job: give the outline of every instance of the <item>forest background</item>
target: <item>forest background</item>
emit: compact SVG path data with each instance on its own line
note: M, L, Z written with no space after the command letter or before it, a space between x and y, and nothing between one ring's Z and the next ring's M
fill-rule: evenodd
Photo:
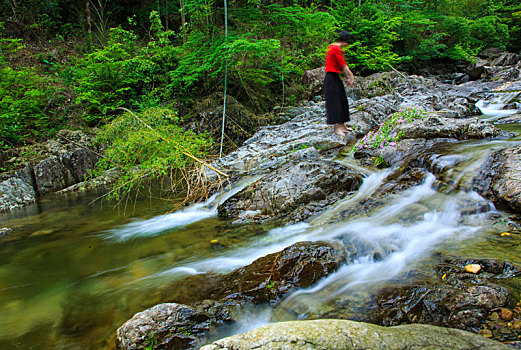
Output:
M225 0L1 0L0 5L0 149L4 151L50 137L62 128L81 127L100 127L100 140L110 144L122 139L104 166L109 167L115 162L126 162L131 166L148 157L159 159L162 165L155 164L150 167L181 166L187 161L182 154L172 155L179 146L200 158L215 151L211 141L217 137L219 117L199 123L193 122L203 101L221 105L226 66L229 96L251 114L261 116L276 106L293 105L307 94L301 82L303 72L323 65L325 49L338 29L350 30L355 36L345 51L350 68L359 76L396 68L411 73L434 74L443 66L462 67L472 62L481 50L491 47L521 52L521 3L516 0L329 0L227 0L228 36L225 37ZM160 137L147 135L122 108L130 109L140 118L138 123L150 125ZM232 117L229 123L243 132L242 139L252 135L245 125ZM175 140L176 147L159 151L164 136ZM242 140L228 137L230 149Z

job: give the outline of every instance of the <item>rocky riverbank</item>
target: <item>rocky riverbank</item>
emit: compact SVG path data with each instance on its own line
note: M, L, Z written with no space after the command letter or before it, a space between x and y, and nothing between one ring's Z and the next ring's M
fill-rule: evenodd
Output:
M2 162L6 166L16 163L14 171L7 173L0 174L0 212L7 211L22 207L33 202L39 197L62 190L84 181L89 170L93 168L99 157L100 149L94 146L92 133L77 131L62 130L58 134L57 138L41 144L29 146L4 153Z
M447 145L470 139L503 139L513 136L473 116L480 113L475 104L484 96L504 87L507 77L509 88L520 90L519 60L498 60L507 63L505 67L490 67L485 64L478 81L470 70L462 75L442 79L410 76L397 72L378 74L361 80L351 95L358 98L350 101L353 130L344 140L332 133L330 127L324 124L324 107L322 102L311 102L305 107L288 111L296 116L284 124L262 128L240 148L213 164L236 178L254 174L263 177L219 205L219 214L233 219L235 224L272 221L291 223L311 220L336 202L358 191L366 174L364 169L379 157L391 170L371 197L355 203L330 218L330 222L343 221L372 212L392 195L397 195L438 175L437 188L449 186L467 191L476 191L506 210L517 211L521 190L520 167L517 147L497 151L484 163L471 183L444 184L443 173L460 162L461 158L440 153ZM188 277L163 292L166 303L138 313L117 331L118 348L141 349L153 339L158 348L193 349L212 338L220 327L232 325L243 311L256 305L277 304L291 291L311 285L361 256L371 256L376 262L397 248L377 246L371 242L341 233L331 242L301 242L224 275L207 274ZM411 274L410 285L384 289L375 296L370 314L356 318L383 325L421 323L461 329L477 333L494 310L512 307L512 295L503 282L518 279L520 268L505 261L456 258L440 255L428 277L421 273ZM419 344L448 349L508 348L501 344L460 331L421 325L387 328L345 321L312 321L274 325L213 343L204 349L241 348L273 348L274 344L306 344L307 348L329 348L328 338L341 348L379 347L383 336L390 338L388 348L401 348ZM427 117L399 126L403 139L394 145L355 153L359 166L347 166L334 158L346 145L380 125L390 114L409 106L416 106L427 112ZM339 308L327 313L316 313L315 318L351 318ZM321 91L312 72L306 78L312 91ZM480 273L466 271L466 265L479 265ZM483 203L478 202L469 212L479 212ZM512 100L510 105L516 108L518 102ZM371 339L378 339L378 344L371 343Z

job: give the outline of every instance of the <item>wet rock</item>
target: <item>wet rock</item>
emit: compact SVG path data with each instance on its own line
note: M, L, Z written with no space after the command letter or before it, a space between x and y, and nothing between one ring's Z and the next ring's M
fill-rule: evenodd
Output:
M93 135L79 131L61 130L55 140L49 140L44 143L24 147L14 153L21 154L27 154L25 163L16 166L16 170L9 174L2 174L2 196L0 200L0 211L11 210L25 205L34 201L37 197L61 190L84 180L89 170L93 168L98 160L99 146L92 151L88 150L93 147Z
M510 310L506 308L501 308L500 312L500 316L502 320L507 321L511 321L513 318L513 312Z
M520 308L521 302L519 302L513 310L507 308L495 309L489 313L487 322L482 325L482 328L479 333L495 340L501 341L515 348L519 348L521 344L518 339L521 339L521 306Z
M7 236L13 232L13 229L11 228L4 227L0 228L0 238L3 238Z
M498 206L516 212L521 211L521 147L517 146L495 152L490 156L481 168L480 171L473 184L474 188L485 197L493 201Z
M162 299L187 304L194 304L207 300L214 300L224 304L234 300L244 304L252 303L259 304L275 302L281 297L295 288L302 288L310 286L323 277L337 270L346 260L346 254L344 246L339 241L316 241L295 243L281 251L267 255L256 260L248 265L222 275L211 273L187 277L173 284L162 292Z
M446 138L452 138L460 140L475 139L480 139L496 137L508 137L512 135L499 129L488 123L477 118L457 119L434 116L428 116L424 118L415 120L413 122L400 124L398 130L403 132L403 139L412 139L421 138L425 139Z
M481 271L481 266L478 264L470 264L465 266L465 270L468 272L476 274L480 272L478 271Z
M361 184L362 180L360 174L355 173L341 164L334 162L321 160L316 157L309 160L302 160L289 163L272 172L227 200L219 206L219 215L223 216L236 217L240 216L241 212L254 212L256 215L250 215L247 220L257 221L264 220L273 220L290 215L295 211L307 206L311 202L327 201L331 202L357 189ZM300 212L299 219L304 219L323 206L318 205L313 212L308 210L308 214Z
M179 294L169 298L192 304L192 306L175 303L161 304L137 314L117 330L118 349L142 349L147 341L155 339L159 348L192 349L197 346L197 341L209 337L217 326L233 323L241 310L248 305L257 304L273 303L297 288L309 287L320 279L337 270L347 260L343 245L338 242L299 242L279 252L257 259L251 264L220 276L212 274L193 276L174 284L171 289Z
M36 194L33 187L29 184L25 182L21 179L16 177L12 177L8 179L0 182L0 212L5 211L12 210L23 206L36 200Z
M251 349L267 350L272 349L326 349L337 350L380 349L451 349L469 350L488 349L509 349L509 347L498 342L473 334L464 331L424 325L407 325L387 328L369 324L343 320L316 320L314 321L303 321L283 322L272 324L241 334L219 340L201 348L201 350L236 349L246 350Z
M496 284L507 275L514 277L520 272L511 273L512 269L519 271L519 269L511 264L503 261L488 259L480 260L464 260L450 259L439 265L436 269L437 277L415 280L413 285L395 288L388 288L380 292L376 298L378 306L372 321L376 323L388 326L415 322L440 326L458 328L477 333L481 325L485 322L490 311L494 309L504 307L508 304L509 294L507 289ZM464 267L470 263L482 265L483 272L478 275L466 273Z
M307 87L308 94L308 98L321 94L323 89L323 84L325 73L325 67L320 67L315 69L309 70L304 73L302 77L302 84Z
M484 59L478 58L477 61L468 67L467 66L466 72L471 80L477 80L482 78L485 72L485 67L489 65L489 61Z
M310 286L320 279L337 270L346 260L343 244L337 242L299 242L281 251L258 259L251 264L233 271L219 278L215 288L209 291L208 299L220 300L227 299L249 300L256 304L273 302L296 288L304 288Z
M262 127L249 139L245 141L243 146L212 164L216 168L230 175L243 175L247 173L264 173L269 172L293 160L314 157L325 152L344 146L346 141L332 132L332 126L325 125L325 116L324 103L312 103L305 113L300 114L288 122L279 125ZM217 175L213 172L208 170L208 176L213 177ZM347 140L354 139L354 132Z
M116 331L117 337L116 343L118 349L143 349L149 346L159 349L192 349L196 347L198 337L205 335L210 331L210 317L199 309L186 305L171 303L167 303L157 305L142 312L136 314Z
M63 162L63 160L56 156L52 156L38 163L35 167L35 178L38 191L40 195L45 195L67 187L73 185L75 182L71 169L66 166Z

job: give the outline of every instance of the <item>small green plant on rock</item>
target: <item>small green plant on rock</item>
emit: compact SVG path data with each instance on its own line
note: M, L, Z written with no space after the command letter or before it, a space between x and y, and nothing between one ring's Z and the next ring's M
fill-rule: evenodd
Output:
M266 288L271 289L274 287L274 281L272 280L270 280L268 284L267 283Z
M354 145L350 153L356 152L362 149L375 149L379 148L382 149L388 145L393 145L400 140L404 133L398 130L399 125L405 123L409 123L416 119L423 118L426 112L417 107L406 107L388 116L385 121L381 123L380 128L376 131L371 131L368 133Z
M153 350L157 349L157 343L158 341L156 336L152 334L147 332L145 340L145 345L143 349L146 350Z
M390 165L385 161L386 160L382 157L372 157L374 166L379 167L386 167Z
M294 153L300 150L306 149L312 146L307 142L302 142L298 144L290 153Z

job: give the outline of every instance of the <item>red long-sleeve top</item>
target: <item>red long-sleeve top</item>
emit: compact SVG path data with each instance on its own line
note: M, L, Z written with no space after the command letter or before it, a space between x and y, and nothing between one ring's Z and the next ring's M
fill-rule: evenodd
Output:
M344 58L341 50L339 46L335 45L330 45L326 52L326 64L325 71L328 72L341 73L342 68L347 65Z

